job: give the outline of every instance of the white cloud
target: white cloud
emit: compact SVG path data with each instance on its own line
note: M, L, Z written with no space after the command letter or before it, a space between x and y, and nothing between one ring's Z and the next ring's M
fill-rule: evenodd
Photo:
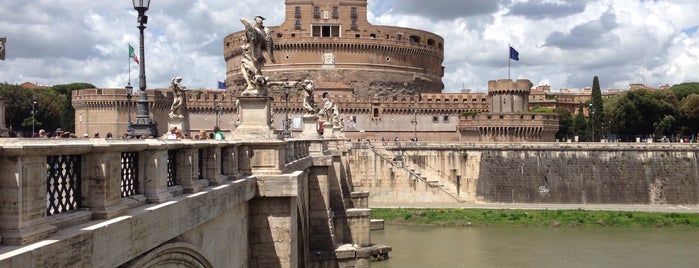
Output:
M549 83L553 89L590 87L593 76L599 75L603 88L626 88L628 83L639 82L652 86L699 80L699 34L688 30L699 25L699 5L693 0L653 1L623 0L600 0L578 1L560 0L434 1L425 9L422 1L369 0L369 21L375 24L408 27L435 32L445 38L445 92L456 92L465 87L484 92L488 80L507 78L507 49L508 42L520 52L520 62L512 62L511 78L528 78L535 84ZM137 85L138 68L128 57L127 43L138 49L138 32L135 12L128 1L65 0L61 1L10 1L0 6L0 35L7 35L7 60L0 63L0 79L12 83L33 82L47 85L76 82L88 82L100 87L124 87L130 63L132 84ZM166 88L172 76L181 75L189 88L216 88L216 81L225 79L225 65L222 53L223 37L242 28L240 17L266 16L266 25L278 25L283 22L284 0L248 0L234 1L212 0L174 0L166 2L152 2L145 40L148 88Z

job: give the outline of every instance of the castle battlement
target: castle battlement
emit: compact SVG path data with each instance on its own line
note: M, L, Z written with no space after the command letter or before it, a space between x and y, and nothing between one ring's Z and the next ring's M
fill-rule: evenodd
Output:
M492 80L488 81L488 91L490 95L496 94L500 92L505 93L512 93L516 92L525 93L529 94L533 85L530 80L526 79L511 80L509 79L500 79L498 80Z

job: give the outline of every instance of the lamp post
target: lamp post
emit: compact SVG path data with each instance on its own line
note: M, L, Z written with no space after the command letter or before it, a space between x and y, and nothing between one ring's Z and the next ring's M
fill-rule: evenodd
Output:
M128 112L128 122L129 124L128 126L130 129L132 121L131 114L131 100L133 96L132 93L133 88L129 82L125 88L127 92L126 93L127 102Z
M413 108L413 112L414 116L413 122L412 122L414 126L414 141L417 142L417 133L416 135L417 125L416 115L417 109L415 108Z
M595 141L594 116L595 110L591 102L589 105L589 110L591 126L591 141L593 142Z
M157 137L157 124L150 118L146 90L145 62L144 43L144 30L146 26L148 18L145 13L149 8L150 0L133 0L134 9L138 12L138 18L140 37L139 44L140 60L139 67L140 71L139 76L139 95L137 103L137 115L136 122L129 125L129 136L134 137Z
M282 133L282 137L285 138L290 138L289 125L289 110L288 106L289 98L289 94L291 87L292 86L287 83L286 82L283 86L285 103L285 112L284 129Z
M220 118L220 110L221 112L220 102L216 102L214 108L216 115L216 120L215 125L217 126L221 125L219 124Z
M31 136L32 138L35 137L35 107L38 103L38 101L35 95L33 95L31 100L32 102L32 134Z

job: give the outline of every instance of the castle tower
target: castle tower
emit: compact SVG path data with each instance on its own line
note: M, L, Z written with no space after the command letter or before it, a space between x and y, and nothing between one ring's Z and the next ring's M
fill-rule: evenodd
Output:
M356 95L371 97L375 95L383 96L414 95L422 93L440 93L444 86L441 80L443 76L443 38L430 32L407 28L387 26L374 26L367 21L367 0L310 0L306 1L286 0L285 19L281 25L270 27L273 35L276 64L268 60L262 72L273 80L297 80L310 79L317 82L316 89L323 90L329 88L351 88ZM243 90L245 84L240 69L244 31L239 31L231 34L224 38L224 58L226 62L226 83L228 90L237 93Z
M533 84L529 80L523 79L514 81L509 79L488 81L488 93L491 103L491 110L489 114L478 114L474 113L461 115L459 124L457 128L461 135L461 141L500 142L549 142L555 140L555 134L558 130L559 124L559 114L531 113L528 108L530 91Z
M492 80L488 82L488 93L491 98L491 106L492 108L491 113L495 114L506 113L524 113L528 112L528 101L531 88L533 84L529 80L523 79L514 81L509 79L502 79L500 80Z

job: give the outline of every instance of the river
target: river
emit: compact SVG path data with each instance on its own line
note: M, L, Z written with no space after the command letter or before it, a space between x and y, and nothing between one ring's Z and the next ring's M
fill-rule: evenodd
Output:
M593 228L469 227L436 227L391 225L387 223L385 230L371 231L371 239L374 243L392 246L393 250L388 260L372 263L372 268L391 267L437 267L441 268L462 267L671 267L699 267L699 229L693 228L609 228L605 227Z

